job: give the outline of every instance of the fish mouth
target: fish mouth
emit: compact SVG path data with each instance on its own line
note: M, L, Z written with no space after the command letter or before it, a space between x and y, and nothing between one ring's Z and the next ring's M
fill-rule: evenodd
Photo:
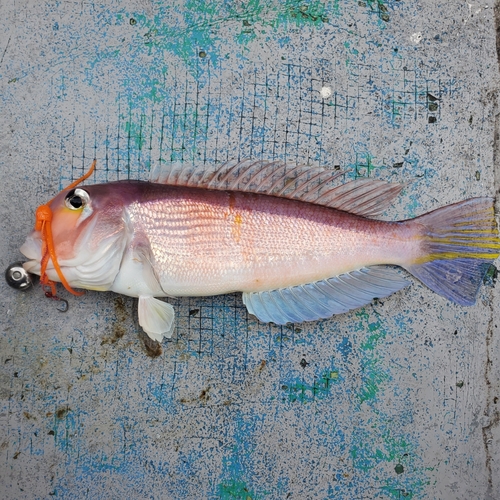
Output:
M41 269L41 255L42 243L39 232L35 232L27 237L25 243L21 246L20 250L22 254L30 260L24 263L23 266L26 271L30 273L40 275Z
M42 244L42 240L39 232L35 231L27 237L24 243L20 248L21 253L30 260L23 263L23 268L29 273L40 276L41 272ZM47 263L46 272L48 278L52 281L60 282L60 279L54 267L51 259L49 259Z
M23 244L20 249L21 253L29 259L40 260L41 258L41 253L42 243L41 238L39 232L34 232L28 236Z
M27 273L39 275L40 277L41 271L41 266L39 261L33 260L28 261L23 263L23 267Z
M113 283L119 271L123 253L128 240L127 234L120 232L106 236L95 249L88 250L88 239L92 237L92 231L87 231L79 245L79 249L73 258L58 261L62 272L68 282L72 287L103 291L108 290ZM42 246L41 232L34 231L26 239L19 251L30 260L23 263L23 268L29 273L40 276L41 272ZM61 281L53 265L52 259L48 258L46 273L49 280L56 282Z

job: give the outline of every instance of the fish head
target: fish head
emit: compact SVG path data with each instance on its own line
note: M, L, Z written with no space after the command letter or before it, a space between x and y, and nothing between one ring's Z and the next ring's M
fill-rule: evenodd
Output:
M30 260L24 264L25 271L46 277L51 281L65 281L72 287L103 291L110 289L119 271L122 257L132 232L127 217L126 207L130 197L130 187L120 183L112 183L91 186L79 187L63 190L48 203L38 209L35 229L27 238L20 250ZM40 222L38 212L42 209L49 214L48 220ZM50 252L49 243L53 246Z

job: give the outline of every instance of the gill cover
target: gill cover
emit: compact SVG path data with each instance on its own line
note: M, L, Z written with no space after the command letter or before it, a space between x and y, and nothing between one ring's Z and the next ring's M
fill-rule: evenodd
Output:
M42 246L42 251L40 280L43 286L50 286L52 295L56 296L56 291L55 282L49 279L46 272L47 266L50 259L57 274L61 282L68 292L78 296L84 293L73 290L67 281L58 263L57 257L53 240L51 222L52 224L53 214L49 205L51 200L46 204L42 205L37 208L36 215L35 230L41 232ZM76 188L74 192L70 192L65 201L67 207L73 210L83 210L88 200L88 194L84 191ZM95 158L89 170L89 171L66 188L70 190L75 188L92 174L96 165Z

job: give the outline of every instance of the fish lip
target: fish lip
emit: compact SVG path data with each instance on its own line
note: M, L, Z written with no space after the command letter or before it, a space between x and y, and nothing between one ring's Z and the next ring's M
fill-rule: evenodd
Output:
M27 273L40 275L41 271L41 266L39 261L35 260L31 260L23 263L23 267Z
M20 248L20 252L26 257L31 260L39 261L41 260L41 256L42 242L38 232L35 232L28 236L23 244Z
M38 232L34 232L27 237L24 243L20 248L20 252L29 259L28 261L23 263L23 268L29 273L40 275L41 269L41 256L42 242Z

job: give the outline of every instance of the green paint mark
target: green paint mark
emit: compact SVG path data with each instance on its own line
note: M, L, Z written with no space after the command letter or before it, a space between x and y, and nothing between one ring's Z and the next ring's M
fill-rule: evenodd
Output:
M139 123L128 121L124 122L124 130L127 137L130 142L129 149L134 148L139 151L143 150L147 139L144 135L144 129L145 117L141 116Z
M280 26L284 26L287 27L294 24L298 27L302 27L306 25L313 25L317 27L329 21L326 11L327 7L326 2L316 1L309 2L293 0L288 0L282 4L283 8L277 10L277 16L275 20L271 21L270 25L276 28Z
M308 26L319 28L328 21L328 2L319 1L287 0L283 2L277 2L270 0L251 0L245 3L223 2L215 0L204 2L188 0L181 10L173 6L165 6L164 2L156 2L160 13L151 18L139 13L130 14L128 18L135 21L135 25L141 29L142 45L146 47L150 55L167 51L181 58L189 68L193 66L193 56L203 50L209 55L212 63L217 65L221 50L234 42L241 46L246 45L262 35L267 35L266 27L276 31L297 27L302 28ZM221 31L222 26L229 28L227 38L223 38Z
M358 326L361 331L368 331L369 335L360 346L365 353L362 359L362 384L359 393L359 398L361 402L376 400L377 396L381 389L381 386L390 379L388 373L382 370L380 360L376 352L376 348L381 341L385 338L387 333L380 321L373 322L369 323L369 315L363 308L355 314L360 320Z
M415 492L411 491L405 490L407 489L390 486L383 486L380 491L384 492L388 498L397 499L398 500L405 499L412 500L415 496ZM419 496L415 498L423 498ZM419 487L419 491L423 491L420 489Z
M318 379L315 379L312 384L305 383L303 380L299 379L294 380L293 382L282 385L282 389L288 393L288 399L290 402L294 402L298 401L302 403L307 403L316 400L321 400L328 396L331 390L332 384L339 381L339 372L336 370L325 370Z
M196 101L188 100L181 106L176 99L163 99L159 93L155 93L153 84L147 97L153 101L160 99L166 102L162 117L156 117L154 124L161 123L164 129L160 151L160 161L167 162L192 162L198 159L198 145L208 136L208 104L200 104ZM135 110L131 101L128 114L121 115L121 126L127 141L127 150L141 160L141 152L151 148L153 119L150 115L146 115L140 110Z
M483 282L485 285L493 287L495 284L497 280L498 276L498 270L495 265L491 264L490 265L483 279Z
M230 500L234 499L243 500L256 500L261 497L259 497L252 491L248 488L245 482L241 481L232 480L228 483L219 485L219 498L222 500Z
M378 397L385 391L391 379L390 372L385 362L384 340L389 332L381 319L375 312L369 312L364 308L355 313L358 319L355 330L363 334L363 339L360 345L359 361L361 381L355 402L354 414L364 415L370 410L369 416L365 418L355 427L350 451L353 467L366 475L378 471L381 463L391 463L395 473L377 478L384 498L398 499L405 498L420 498L429 483L425 468L421 464L417 446L412 440L405 428L384 405L385 401Z
M211 68L220 66L220 62L231 56L242 59L249 57L252 43L261 40L275 42L282 47L288 43L287 35L290 30L299 29L320 30L333 16L342 16L340 0L250 0L246 2L231 2L216 0L199 1L194 0L167 2L154 0L151 9L154 13L121 11L108 21L126 25L132 37L131 43L114 47L99 53L94 60L89 62L90 69L111 58L119 59L116 65L122 68L123 75L122 86L128 96L136 101L148 100L158 104L170 98L169 88L165 88L165 75L178 71L182 72L186 69L197 79ZM368 1L370 9L382 13L387 11L384 1ZM136 62L146 57L155 62L148 67ZM171 64L172 58L168 54L179 60ZM353 49L352 54L355 58L357 50Z
M385 22L389 22L390 18L387 6L384 0L365 0L365 2L358 2L361 3L365 3L365 5L368 5L372 12L375 12L380 19Z
M269 491L263 490L255 491L248 485L246 481L251 481L253 457L255 449L255 437L257 428L264 419L259 412L250 414L243 414L237 410L234 416L235 429L232 435L233 443L222 458L220 478L217 484L214 484L215 490L210 498L214 497L227 500L233 499L244 500L259 500L269 495Z
M348 167L353 170L355 178L370 177L373 171L377 169L383 169L388 168L384 165L378 165L374 164L373 160L374 158L368 153L360 154L356 153L356 162Z
M370 437L370 431L368 428L361 431L356 443L351 449L351 454L355 467L366 472L374 468L381 462L393 462L396 460L401 460L401 457L409 457L412 447L404 437L397 435L389 425L389 422L384 422L377 426L379 433L379 440L375 442Z

